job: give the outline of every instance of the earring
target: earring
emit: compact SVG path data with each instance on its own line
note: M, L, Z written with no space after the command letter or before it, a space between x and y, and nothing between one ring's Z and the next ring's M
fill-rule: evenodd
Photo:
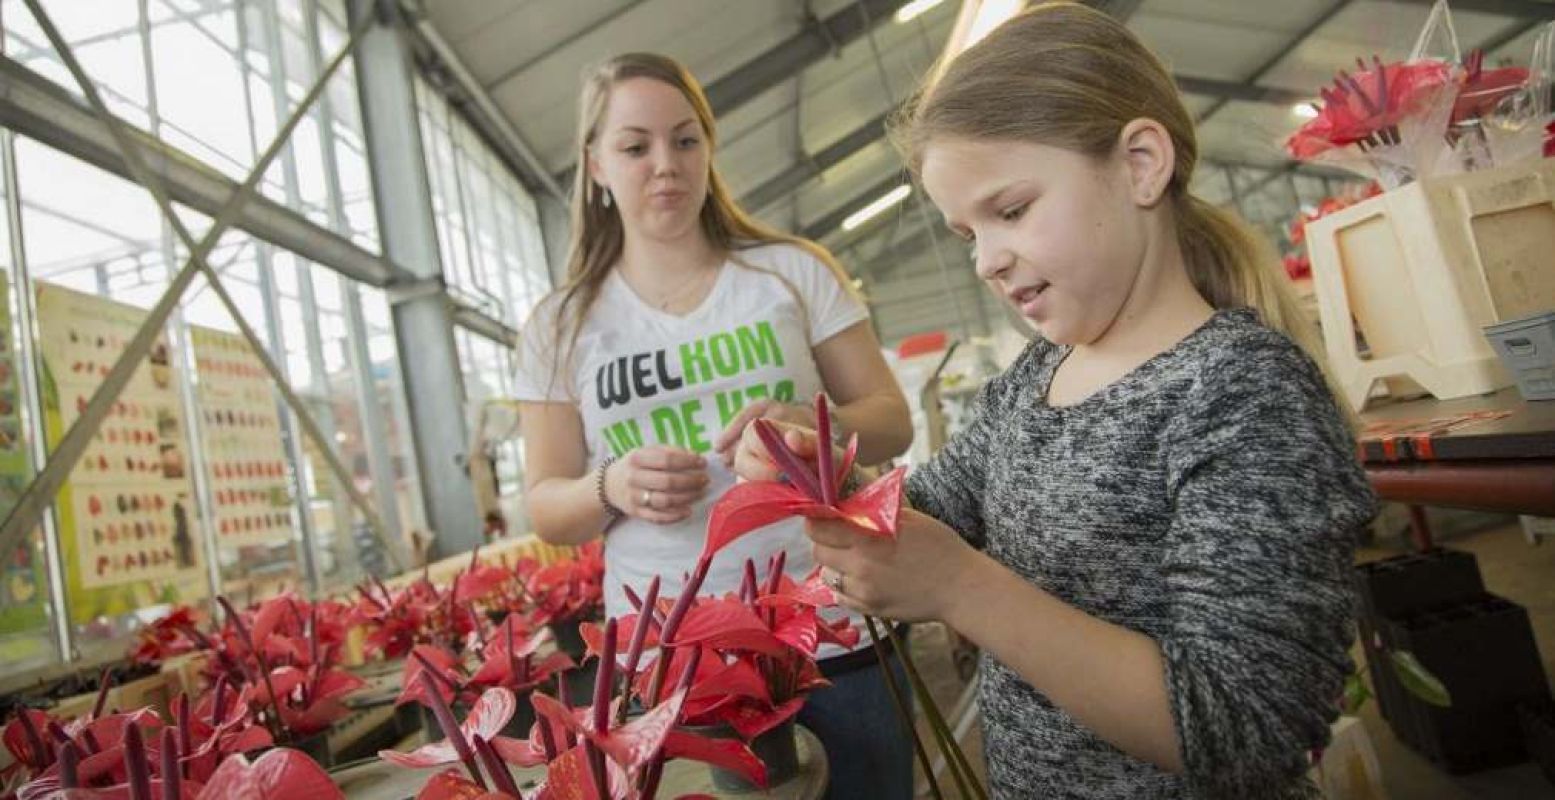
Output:
M613 198L609 187L602 188L603 193L601 203L606 208L610 208L613 203Z

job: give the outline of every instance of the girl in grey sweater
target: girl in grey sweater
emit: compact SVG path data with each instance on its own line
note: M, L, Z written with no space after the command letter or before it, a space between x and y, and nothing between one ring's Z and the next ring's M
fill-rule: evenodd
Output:
M1028 10L962 54L913 103L897 130L911 167L953 231L971 243L976 271L1041 333L1008 370L983 388L974 422L907 481L910 504L894 541L864 536L843 524L810 524L816 557L847 606L898 620L941 619L983 649L981 707L991 789L998 798L1262 798L1307 796L1308 752L1325 744L1349 663L1352 601L1349 574L1355 532L1373 515L1375 500L1353 455L1351 434L1318 366L1295 341L1312 338L1256 238L1231 217L1191 196L1188 188L1197 153L1191 120L1161 63L1115 20L1081 5L1055 4ZM747 479L776 477L757 436L746 432L736 466ZM790 430L789 445L814 450L806 431Z

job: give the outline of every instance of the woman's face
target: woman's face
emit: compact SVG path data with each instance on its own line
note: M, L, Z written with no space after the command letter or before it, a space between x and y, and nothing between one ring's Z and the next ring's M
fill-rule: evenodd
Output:
M628 232L660 240L674 240L694 230L707 195L710 153L705 134L689 101L676 87L650 78L632 78L612 87L594 144L589 151L590 178L612 193L614 205Z
M933 140L925 147L921 171L924 187L954 232L970 243L977 274L1010 303L1051 342L1085 346L1104 336L1130 299L1140 275L1147 242L1144 213L1131 198L1128 169L1122 158L1097 159L1066 149L1027 142L946 138Z

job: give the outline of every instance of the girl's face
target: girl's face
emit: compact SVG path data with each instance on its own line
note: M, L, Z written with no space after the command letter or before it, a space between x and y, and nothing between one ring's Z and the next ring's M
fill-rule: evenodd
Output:
M1004 297L1052 343L1087 346L1105 335L1128 303L1139 279L1147 245L1146 213L1133 200L1126 160L1114 156L1101 161L1067 149L1019 141L946 138L931 141L925 148L921 170L923 185L953 231L970 244L977 274Z
M602 188L608 189L628 231L659 240L676 239L695 229L707 192L710 151L692 105L676 87L650 78L632 78L616 84L611 90L595 143L589 150L590 177Z

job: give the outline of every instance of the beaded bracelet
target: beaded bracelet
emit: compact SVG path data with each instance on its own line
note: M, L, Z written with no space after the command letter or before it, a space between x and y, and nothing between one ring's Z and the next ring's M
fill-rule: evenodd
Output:
M608 469L617 459L613 456L608 456L597 469L595 484L597 498L607 516L612 522L625 516L625 512L610 502L606 494L605 487L606 473Z

